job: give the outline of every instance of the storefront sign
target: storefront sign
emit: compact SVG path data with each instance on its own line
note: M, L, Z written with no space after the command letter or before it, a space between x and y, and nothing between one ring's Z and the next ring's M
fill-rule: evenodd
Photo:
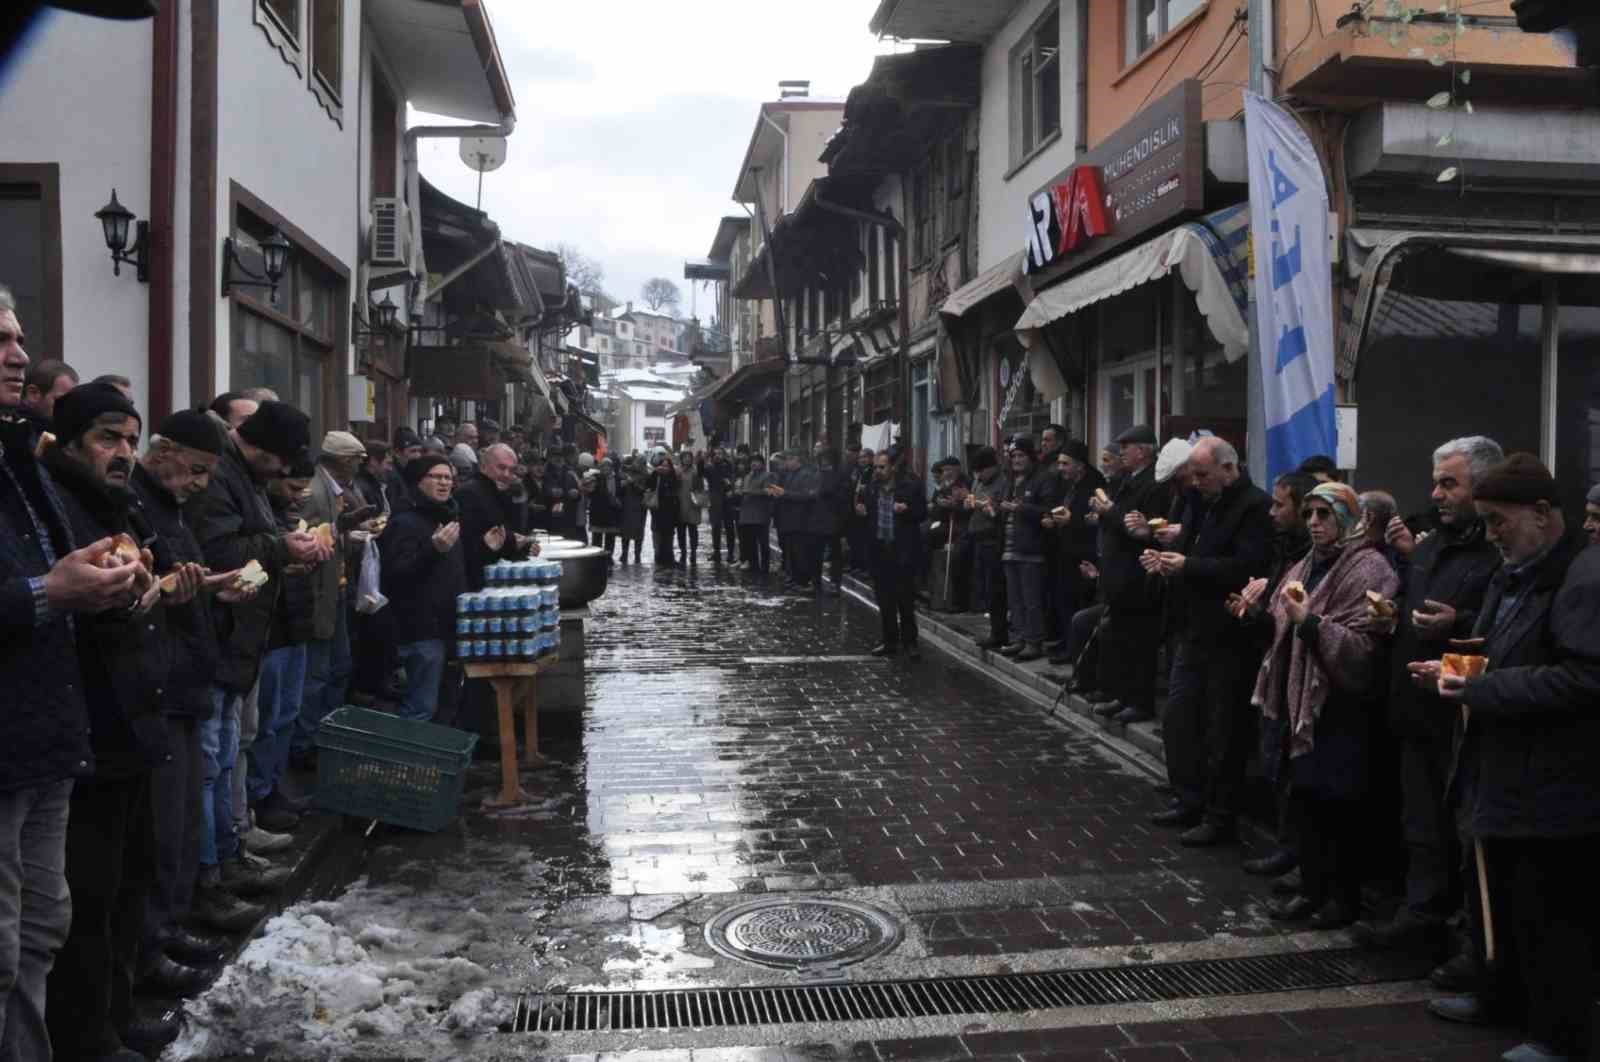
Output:
M1061 274L1101 257L1167 221L1204 206L1204 152L1200 83L1186 80L1083 156L1079 162L1034 193L1029 202L1030 214L1026 269L1031 275L1047 269Z

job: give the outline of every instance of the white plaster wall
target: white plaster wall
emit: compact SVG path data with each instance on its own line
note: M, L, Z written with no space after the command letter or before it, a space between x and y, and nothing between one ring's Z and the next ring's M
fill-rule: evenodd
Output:
M838 109L809 109L790 112L788 118L789 183L788 187L787 208L791 211L797 206L813 179L827 175L827 166L818 160L828 141L841 125L843 112L842 107Z
M979 134L978 185L979 205L977 257L979 271L989 268L1025 247L1029 218L1027 198L1043 183L1072 164L1078 133L1077 5L1075 0L1060 0L1061 54L1061 135L1015 173L1010 174L1010 51L1057 0L1025 0L985 48L982 70Z
M230 0L219 5L218 66L220 73L216 218L219 243L232 229L229 207L230 182L235 181L260 198L348 267L354 284L360 206L365 202L358 185L357 131L362 119L359 74L361 4L347 2L343 38L343 128L330 117L307 85L308 60L299 74L284 61L252 18L253 5L247 0ZM230 306L219 294L216 318L216 385L219 392L229 388ZM331 420L340 420L343 410L328 410Z
M152 22L112 22L50 9L0 83L0 162L59 163L63 313L60 350L32 349L34 359L62 357L86 379L111 371L131 378L139 407L147 405L149 288L138 282L128 265L115 277L99 222L91 215L108 201L114 185L120 202L141 219L149 218ZM0 262L0 283L4 282L4 264Z

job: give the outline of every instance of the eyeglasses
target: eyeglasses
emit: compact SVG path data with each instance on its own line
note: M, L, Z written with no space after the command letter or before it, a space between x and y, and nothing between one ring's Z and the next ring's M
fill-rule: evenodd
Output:
M1330 508L1318 506L1314 507L1307 507L1302 510L1302 518L1309 523L1312 519L1329 520L1334 520L1334 511Z

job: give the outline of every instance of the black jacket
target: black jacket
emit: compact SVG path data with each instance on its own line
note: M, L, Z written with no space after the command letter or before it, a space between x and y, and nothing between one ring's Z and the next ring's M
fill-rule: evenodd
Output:
M1135 475L1124 475L1112 497L1114 506L1101 516L1099 523L1100 562L1100 587L1105 600L1113 611L1152 612L1160 607L1161 579L1147 574L1139 563L1140 553L1154 546L1153 540L1135 537L1126 530L1123 517L1136 510L1149 517L1167 514L1173 501L1169 485L1156 483L1153 463Z
M270 580L249 602L216 610L220 617L219 634L222 652L216 673L216 683L232 692L247 693L254 684L267 643L288 553L265 489L256 482L237 447L228 442L212 476L206 492L188 501L184 512L204 554L207 567L216 572L234 571L253 559L260 563Z
M657 503L650 515L652 531L675 527L680 521L680 508L679 493L684 487L681 478L669 460L665 472L652 471L649 476L647 489L655 491Z
M1056 540L1057 548L1062 559L1076 573L1078 564L1084 561L1094 562L1098 554L1099 527L1088 519L1092 512L1089 503L1095 491L1106 487L1106 479L1097 469L1087 467L1076 483L1068 484L1064 478L1058 477L1059 490L1052 506L1065 506L1071 514L1068 526L1057 529Z
M1600 549L1591 548L1581 530L1573 530L1530 570L1513 577L1503 566L1489 585L1474 633L1487 639L1488 672L1469 683L1465 702L1472 710L1459 747L1453 785L1467 830L1475 837L1556 838L1600 835L1600 773L1594 768L1600 753ZM1500 602L1513 582L1525 586L1521 600L1497 623Z
M484 587L484 567L497 561L522 557L527 550L517 548L514 537L516 514L514 501L509 491L499 491L492 481L478 476L457 489L454 498L459 513L461 545L468 589L476 591ZM497 526L505 527L506 540L499 550L491 550L484 542L484 533ZM413 504L420 504L420 495L413 491ZM380 543L380 551L387 569L388 559Z
M819 464L816 468L817 474L817 496L810 513L808 531L814 535L831 537L842 532L846 504L850 500L851 490L847 477L838 466L826 467Z
M1044 551L1044 531L1041 521L1050 508L1048 493L1051 486L1050 473L1036 465L1024 480L1019 481L1014 474L1010 475L1005 500L1017 503L1018 508L1008 512L1001 510L1004 521L1002 558L1006 560L1021 559L1042 560Z
M0 418L0 666L8 680L0 684L0 791L11 791L93 773L88 714L73 627L66 614L38 615L29 581L47 575L51 567L45 546L57 561L77 546L58 493L48 473L33 457L32 426L18 417Z
M779 534L808 533L812 530L811 517L819 495L821 486L817 466L804 462L798 469L784 472L779 482L785 492L776 502L776 521Z
M126 776L152 768L169 758L166 727L161 708L171 669L171 642L167 633L164 606L158 602L146 615L135 615L126 608L75 617L74 626L90 726L97 776ZM113 534L128 534L143 547L149 547L156 538L147 520L137 513L138 498L130 492L113 493L95 480L87 467L56 448L47 452L44 462L60 491L61 501L77 541L90 543Z
M1003 470L996 468L992 479L984 481L982 471L974 475L971 490L979 504L971 512L964 534L970 541L997 549L1001 540L1004 513L998 509L998 502L1003 499L1009 485L1008 479ZM992 518L982 506L983 501L991 497L996 501L996 513Z
M161 709L168 714L201 719L208 718L214 710L210 691L221 654L211 596L203 591L183 605L164 605L167 631L172 643L171 671ZM157 540L151 545L157 573L165 574L181 563L205 564L204 556L174 496L140 465L135 468L131 482ZM215 608L223 611L229 606L218 603Z
M1501 565L1499 551L1486 541L1481 522L1477 521L1462 535L1453 535L1441 528L1416 545L1406 565L1399 571L1402 581L1397 601L1397 624L1392 644L1389 723L1396 736L1448 740L1453 732L1456 713L1432 691L1419 688L1412 680L1406 664L1416 661L1438 659L1448 648L1448 639L1465 637L1474 629L1488 586ZM1441 601L1457 608L1457 621L1453 631L1430 640L1412 624L1411 612L1427 600Z
M552 464L546 467L545 475L539 485L537 502L545 507L544 521L550 532L565 537L576 537L579 530L578 525L579 505L578 494L580 486L577 476L564 466L558 468ZM560 512L554 511L557 504L562 506ZM530 501L536 500L530 494Z
M381 589L390 602L372 617L381 637L395 645L438 639L453 644L457 596L469 590L464 545L466 541L465 520L461 537L448 553L440 553L430 540L438 527L461 518L455 500L440 504L412 493L410 508L394 516L378 542L382 557Z
M862 503L866 510L867 536L872 542L880 563L887 560L905 573L920 573L926 561L926 555L921 525L927 514L927 504L922 481L912 476L902 475L889 486L894 502L906 504L907 511L894 514L893 542L885 554L884 545L878 541L878 500L884 486L874 477L862 491Z
M1266 575L1270 565L1273 525L1270 514L1271 499L1243 475L1211 502L1195 526L1186 525L1173 549L1186 555L1182 576L1185 637L1194 642L1242 644L1248 642L1246 631L1223 607L1226 597L1241 590L1251 578Z
M360 496L360 502L350 505L352 509L358 504L375 508L378 512L385 513L389 512L391 507L387 495L388 486L386 482L381 483L364 465L357 472L354 479L355 490Z

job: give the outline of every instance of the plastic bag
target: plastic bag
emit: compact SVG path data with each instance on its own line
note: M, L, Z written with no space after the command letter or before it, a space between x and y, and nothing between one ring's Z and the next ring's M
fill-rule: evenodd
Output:
M375 537L368 537L365 543L357 587L356 612L368 615L378 612L388 603L388 599L380 591L381 559Z

